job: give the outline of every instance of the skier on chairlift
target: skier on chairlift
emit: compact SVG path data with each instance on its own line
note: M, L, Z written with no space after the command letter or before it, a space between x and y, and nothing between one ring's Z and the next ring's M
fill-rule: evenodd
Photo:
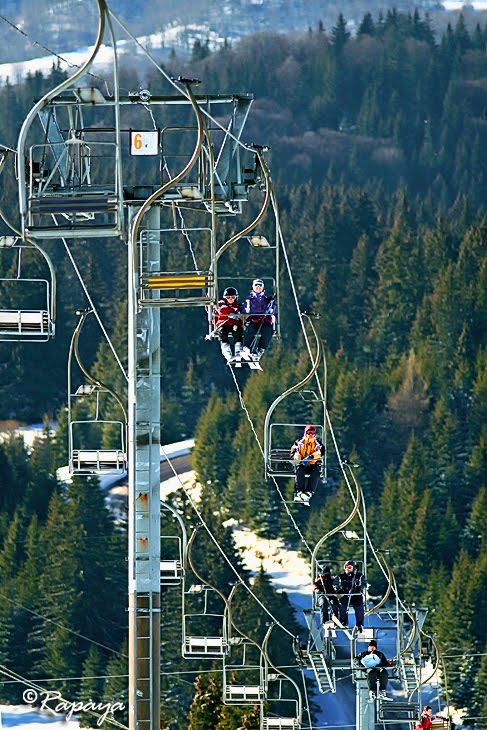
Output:
M310 498L314 492L319 481L321 473L321 464L324 448L322 443L316 436L316 426L309 424L305 426L303 437L295 441L291 449L291 457L295 462L295 487L294 500L299 501L308 506Z
M379 699L383 701L393 701L387 695L386 691L388 680L388 674L386 668L394 665L394 662L387 659L383 653L377 649L377 640L371 639L368 643L368 649L355 656L355 667L367 670L367 682L369 690L369 700ZM377 684L379 684L379 691L377 696Z
M252 290L240 306L240 312L245 315L242 356L251 357L258 361L267 347L272 337L277 316L277 309L274 297L266 295L264 289L264 283L262 279L253 279Z
M338 592L342 594L340 601L340 622L344 627L348 627L348 609L352 606L355 612L356 631L360 634L363 629L365 608L364 603L363 591L364 585L364 577L362 573L357 571L355 561L349 560L344 565L344 572L338 577L339 583Z
M338 617L339 607L338 599L336 593L336 577L332 575L330 566L324 565L313 583L313 589L316 594L316 605L320 607L321 617L321 622L324 629L327 629L326 625L333 621L333 616Z
M239 315L238 296L238 292L236 288L230 286L224 290L222 299L218 301L214 311L214 318L215 330L218 336L222 353L227 362L231 360L234 355L239 355L242 349L243 333L243 324ZM229 339L232 335L234 344L234 354Z
M420 720L418 722L415 726L415 730L431 730L433 722L437 719L444 725L448 726L450 722L449 718L441 715L433 715L433 711L431 706L425 705L422 712Z

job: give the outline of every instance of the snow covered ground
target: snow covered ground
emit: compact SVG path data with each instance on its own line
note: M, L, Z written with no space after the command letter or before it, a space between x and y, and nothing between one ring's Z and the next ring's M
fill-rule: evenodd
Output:
M67 722L63 715L57 715L51 712L35 710L29 706L21 705L17 706L7 705L0 705L0 728L7 728L14 727L18 730L25 728L29 730L79 730L79 723L72 719Z
M155 52L158 59L163 56L167 59L173 46L179 56L189 55L196 40L204 44L208 40L209 47L212 51L216 50L224 44L225 38L204 25L178 25L174 24L167 27L160 32L137 38L138 42L151 53ZM34 59L0 64L0 84L4 84L8 78L11 84L20 83L27 75L39 71L45 75L49 75L53 65L59 62L61 67L71 73L74 67L82 66L92 51L93 46L74 51L59 52L59 56L50 55ZM94 65L89 69L93 73L102 73L110 70L113 62L113 48L109 45L102 45L99 50ZM134 56L145 57L141 48L130 39L117 41L117 53L122 62L125 57L133 62Z

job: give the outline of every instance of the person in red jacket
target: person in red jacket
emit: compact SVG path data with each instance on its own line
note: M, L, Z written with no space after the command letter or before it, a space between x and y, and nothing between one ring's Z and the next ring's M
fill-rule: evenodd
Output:
M433 721L437 718L442 721L446 726L448 723L448 719L440 715L434 716L431 706L425 705L419 721L415 726L415 730L431 730L432 725Z
M219 338L222 353L227 362L235 355L239 355L242 349L243 335L243 323L239 315L238 296L238 291L233 287L227 287L223 293L223 298L217 302L214 312L214 318L215 330ZM233 339L235 351L233 354L231 345L229 341L231 335Z

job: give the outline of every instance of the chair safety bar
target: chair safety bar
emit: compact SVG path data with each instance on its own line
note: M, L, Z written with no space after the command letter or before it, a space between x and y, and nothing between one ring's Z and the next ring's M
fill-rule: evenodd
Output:
M84 193L79 195L51 196L32 198L29 202L30 212L49 215L54 214L97 213L112 212L117 210L118 200L114 194L106 195L96 195Z
M145 276L142 279L142 287L149 289L167 290L178 289L187 289L208 288L212 282L212 277L209 275L198 275L175 276L171 275Z

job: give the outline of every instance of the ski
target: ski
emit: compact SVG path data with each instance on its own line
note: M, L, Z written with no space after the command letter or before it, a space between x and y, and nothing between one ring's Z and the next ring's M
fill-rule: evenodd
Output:
M263 371L262 367L258 361L253 359L252 355L241 355L239 354L227 361L227 364L232 367L242 367L242 364L247 364L250 369Z

